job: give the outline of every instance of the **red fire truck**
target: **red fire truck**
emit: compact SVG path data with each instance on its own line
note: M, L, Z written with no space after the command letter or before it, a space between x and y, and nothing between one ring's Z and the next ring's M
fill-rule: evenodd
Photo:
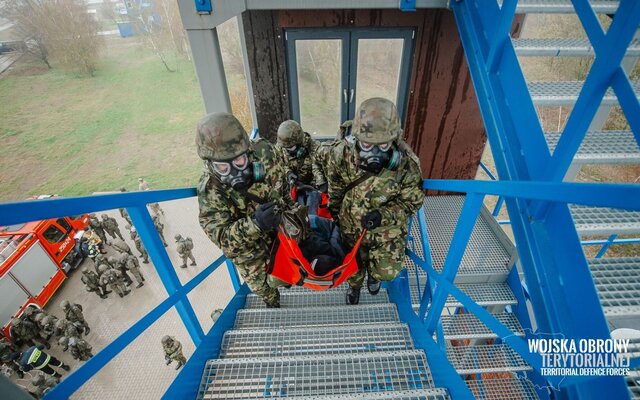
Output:
M89 223L89 216L85 215L65 217L6 226L0 226L0 321L5 336L9 336L8 327L13 317L20 315L27 306L43 307L67 277L68 273L83 261L84 255L80 248L80 239Z

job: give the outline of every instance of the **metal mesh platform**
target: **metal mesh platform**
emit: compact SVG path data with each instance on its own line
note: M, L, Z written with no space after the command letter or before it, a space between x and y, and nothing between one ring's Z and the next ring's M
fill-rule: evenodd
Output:
M411 337L407 326L402 324L381 325L358 325L354 326L289 329L247 330L236 330L226 332L222 343L221 358L260 357L295 356L302 355L352 354L370 352L408 350L413 348Z
M573 160L574 163L590 164L599 163L640 163L640 149L631 131L592 131L587 133L581 144L579 149ZM550 151L554 152L561 134L556 132L545 134Z
M433 382L429 371L424 352L415 350L354 355L353 354L317 357L313 356L267 358L210 360L205 366L198 399L231 399L276 398L302 396L313 396L400 390L413 390L433 387Z
M607 317L617 317L640 316L640 257L634 258L606 258L589 260L590 267L592 275L604 312Z
M576 56L581 57L594 56L594 52L589 40L577 38L518 38L512 40L516 53L521 56ZM634 39L628 48L626 54L628 56L640 56L640 40Z
M297 399L304 400L356 400L360 399L377 400L446 400L450 398L446 390L438 388L432 388L434 389L413 390L403 391L385 392L354 394L330 396L308 396Z
M510 271L512 256L497 236L489 221L490 215L487 210L479 215L469 240L456 277L456 282L464 283L477 282L503 282ZM465 198L464 196L426 196L424 203L425 215L434 269L441 273L444 264L462 208ZM470 279L472 275L476 279Z
M573 106L576 101L582 87L583 81L559 81L555 82L539 81L537 82L528 82L528 87L533 101L536 105L543 106ZM602 105L616 105L618 101L616 95L610 87L602 99ZM640 97L640 82L635 81L631 82L636 96Z
M640 211L631 211L618 209L599 207L592 207L576 205L570 205L571 213L577 230L580 235L609 235L614 233L621 234L633 234L640 233Z
M456 284L457 287L468 295L480 305L485 306L510 305L517 304L517 301L510 288L506 283L500 283L498 284ZM419 306L421 298L419 295L418 287L414 286L410 286L411 301L414 308ZM452 296L448 296L445 307L462 307L462 304Z
M441 320L444 332L444 338L448 340L461 339L482 339L497 338L498 336L478 319L474 314L456 314L454 315L442 315ZM517 335L524 336L524 332L522 327L514 314L507 313L494 314L494 317Z
M640 400L640 371L634 370L633 371L629 371L629 375L625 378L627 383L627 386L630 392L631 399L636 400Z
M517 13L575 13L575 11L570 0L520 0L517 5ZM589 0L595 12L599 13L614 14L618 8L619 0Z
M281 291L280 303L282 308L327 307L325 306L346 305L345 295L345 290L314 291L308 290L302 291L290 292L286 290ZM373 296L366 290L361 291L360 304L375 304L388 303L389 299L385 289L381 289L377 295ZM245 309L262 308L266 308L266 305L260 297L252 293L247 295Z
M448 358L458 373L463 375L468 374L495 372L503 372L507 371L512 372L531 370L533 368L525 362L521 357L506 344L494 344L492 345L458 346L448 346L447 349Z
M301 312L295 309L251 309L239 310L237 314L234 329L277 329L299 327L333 326L355 324L395 323L399 322L396 306L392 304L382 304L378 305L337 306L314 309L313 312Z
M507 399L514 400L538 400L539 398L532 383L527 379L514 376L511 378L499 378L493 379L471 380L465 382L476 398L486 400L503 400Z

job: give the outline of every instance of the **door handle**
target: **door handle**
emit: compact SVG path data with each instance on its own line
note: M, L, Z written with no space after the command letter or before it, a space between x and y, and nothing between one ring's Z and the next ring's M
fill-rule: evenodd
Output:
M343 92L343 102L346 103L347 103L347 89L344 89Z
M352 89L351 88L350 93L349 103L352 103L353 101L355 91L356 90Z

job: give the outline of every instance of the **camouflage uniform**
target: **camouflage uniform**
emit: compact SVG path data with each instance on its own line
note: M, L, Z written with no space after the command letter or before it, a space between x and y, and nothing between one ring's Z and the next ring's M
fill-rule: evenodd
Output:
M180 268L187 268L187 259L191 259L191 265L193 266L197 265L195 259L192 253L192 249L189 249L187 243L190 238L184 238L180 235L175 235L176 243L177 253L181 256L183 263Z
M93 357L92 350L92 346L86 341L80 338L76 337L70 337L68 340L68 344L70 352L72 356L75 360L85 361L92 357Z
M143 178L139 178L138 180L139 184L139 191L145 191L150 190L150 188L148 184Z
M58 318L52 315L46 315L41 321L40 325L43 332L50 338L55 335L57 334L56 327L56 323L58 322Z
M173 337L167 335L162 338L161 341L165 355L166 364L169 365L173 360L177 361L176 370L186 363L186 359L182 352L182 346L180 342Z
M86 286L86 290L90 292L95 292L99 297L103 298L107 298L107 296L99 282L99 275L93 271L89 271L85 266L82 270L83 277L82 275L81 280Z
M267 265L274 236L273 232L263 232L252 217L260 205L256 200L261 199L260 203L274 200L280 209L290 208L294 206L290 196L290 189L286 181L286 174L280 153L264 139L249 144L248 136L238 121L230 114L211 114L199 122L197 138L198 154L207 163L215 159L217 152L228 152L237 156L246 152L255 169L257 163L264 165L265 178L252 183L246 191L235 190L231 185L222 183L221 178L207 166L198 184L198 193L200 213L199 218L200 224L207 235L224 253L233 263L251 290L262 298L268 306L279 306L279 291L274 287L280 283L270 280L271 286L267 283Z
M119 212L121 216L129 225L133 226L133 224L127 211L123 208L119 208Z
M354 134L359 139L369 143L382 144L392 139L382 140L375 136L382 130L391 136L402 156L399 166L395 170L385 169L369 178L347 193L342 193L347 185L366 173L358 166L360 157L358 148L347 141L342 141L332 148L328 166L329 196L329 209L333 216L338 216L343 242L347 247L353 247L362 230L362 218L376 209L381 216L381 223L379 227L367 231L359 249L362 260L361 270L349 279L350 286L355 289L361 288L366 270L373 279L380 281L393 280L403 268L405 242L408 232L408 221L411 215L417 211L423 202L422 179L418 159L399 138L401 132L395 106L387 100L377 98L365 101L357 113L354 122Z
M303 131L301 127L296 121L289 120L283 122L279 127L277 133L277 147L281 152L287 168L296 175L298 182L308 185L314 186L314 172L313 168L314 160L319 143L311 138L309 134ZM291 154L287 149L297 146L298 154Z
M81 337L84 332L84 325L79 322L72 322L68 320L64 319L59 319L56 324L56 329L58 333L58 336L64 336L68 338L71 337Z
M131 255L133 255L133 254L129 245L124 242L124 240L116 239L114 239L112 243L112 247L121 253L127 253Z
M114 265L114 268L120 272L121 279L123 280L126 286L130 286L133 282L127 271L128 271L126 267L126 262L122 261L123 256L131 256L127 253L120 253L117 258L113 256L109 257L109 260L112 265Z
M16 318L11 323L10 332L14 342L18 345L25 344L28 346L34 346L40 344L50 348L50 344L40 337L40 333L39 335L40 330L38 326L29 320L23 320Z
M123 297L131 292L127 289L124 283L123 278L119 270L109 268L105 265L101 265L101 272L100 283L104 285L109 285L113 291L114 291L121 297Z
M143 263L149 263L149 257L147 252L143 245L141 240L135 229L135 227L131 226L130 229L130 238L133 240L137 250L139 251L140 255L143 259Z
M159 216L156 214L153 218L154 225L156 230L161 238L162 241L164 246L167 247L168 245L166 241L163 233L164 225L160 220Z
M133 274L135 278L138 283L137 288L138 288L144 285L143 281L145 280L140 271L140 267L136 258L137 257L124 253L122 253L119 260L120 265L125 269Z
M55 377L51 376L45 378L43 374L38 374L33 378L31 382L35 389L34 389L33 393L37 399L41 399L45 395L54 387L59 383L59 379Z
M124 240L118 224L115 218L109 216L105 214L102 214L102 224L103 228L111 237L115 239L116 235L122 240Z
M154 216L159 216L160 214L164 215L164 211L163 210L160 206L159 203L155 202L156 203L150 203L149 206Z
M0 363L5 365L16 373L21 379L24 375L15 359L11 356L19 350L17 348L3 337L0 340Z
M83 327L85 334L89 334L90 330L89 326L84 317L83 313L83 309L81 305L76 303L71 303L64 299L61 303L61 307L65 314L66 319L71 322Z
M101 222L100 221L95 215L96 214L90 214L90 217L89 224L92 230L96 233L103 243L108 243L106 235L103 227Z

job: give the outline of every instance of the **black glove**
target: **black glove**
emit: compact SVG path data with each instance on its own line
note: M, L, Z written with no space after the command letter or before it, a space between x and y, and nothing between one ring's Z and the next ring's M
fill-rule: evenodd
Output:
M361 218L361 223L363 228L371 230L376 228L381 225L382 216L378 210L373 210L368 213Z
M253 220L259 228L263 231L268 231L277 226L280 222L280 215L276 213L275 202L271 201L267 203L261 204L255 212L253 216Z
M288 171L286 176L287 182L288 182L290 186L294 186L298 178L296 174L291 171Z

